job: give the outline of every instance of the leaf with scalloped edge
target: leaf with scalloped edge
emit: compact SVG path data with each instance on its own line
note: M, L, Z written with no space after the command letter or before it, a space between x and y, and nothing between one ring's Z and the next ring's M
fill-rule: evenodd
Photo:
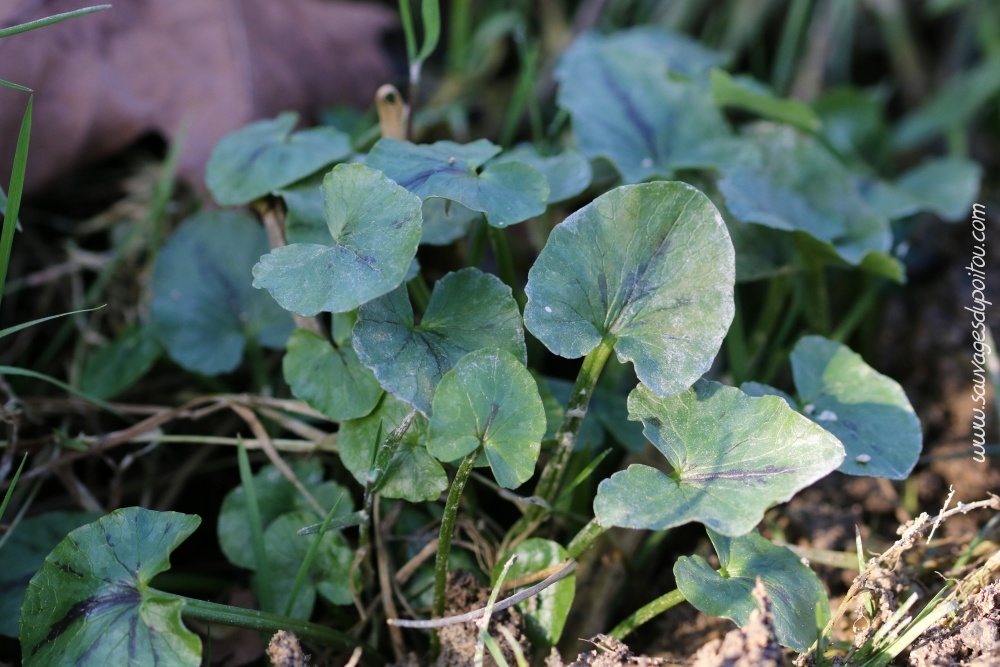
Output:
M532 167L522 162L489 162L501 149L484 138L464 145L445 140L423 145L383 137L370 151L366 164L382 171L390 178L423 199L438 197L458 202L470 210L484 212L490 225L504 227L541 214L545 211L549 188L544 176Z
M141 665L153 667L196 667L201 664L201 640L186 628L181 619L183 599L148 588L154 576L169 569L169 555L200 525L200 517L172 512L159 512L133 507L118 510L72 532L53 549L29 584L21 610L19 635L25 667L55 667L69 664L85 666L110 665Z
M515 161L522 162L534 168L546 178L550 189L547 201L550 204L560 202L580 194L590 185L593 175L590 163L578 150L566 149L558 155L544 156L540 155L532 144L521 144L505 152L493 160L493 164L498 164Z
M250 284L252 266L269 249L266 234L258 222L243 212L211 210L201 212L187 219L164 245L156 260L152 278L151 328L171 357L184 368L208 375L230 372L239 365L248 339L254 339L261 347L282 348L295 327L292 317L281 309L268 294L253 289Z
M957 158L942 158L928 160L903 174L895 183L878 181L860 184L866 200L892 220L898 219L926 211L932 212L947 222L955 222L964 218L969 212L980 189L982 169L977 162Z
M334 420L358 418L372 411L382 393L381 387L371 371L360 363L349 337L336 347L323 337L308 330L300 329L294 333L287 343L287 351L283 359L283 375L295 397L305 401L313 408Z
M668 75L668 63L663 59L635 53L622 38L605 37L589 33L578 38L562 56L555 72L559 85L557 101L559 106L569 111L579 150L590 159L605 158L612 162L626 183L636 183L653 178L670 178L677 169L716 168L741 158L744 142L735 136L706 87L700 84L672 79Z
M751 531L771 505L789 500L795 493L835 470L844 459L844 448L836 438L790 408L785 401L776 396L750 397L735 388L700 379L689 391L663 399L641 384L629 396L630 418L642 420L645 435L669 461L674 470L668 475L645 465L633 465L600 483L594 505L595 515L601 525L658 530L697 521L724 535L737 536Z
M755 530L744 536L731 538L709 530L709 535L719 557L720 569L716 572L699 556L681 556L673 567L678 589L691 604L708 615L726 617L741 626L746 625L752 611L759 608L751 593L759 576L768 594L777 638L780 643L804 653L816 639L817 621L825 625L829 618L829 605L824 587L814 572L787 548L773 544ZM816 613L817 604L822 615L818 620Z
M299 243L273 249L253 269L254 287L267 289L283 308L305 316L313 316L320 312L345 312L392 290L403 281L415 255L421 232L420 200L375 170L360 164L341 164L324 177L322 188L325 215L331 239L327 244Z
M532 477L540 451L540 444L546 429L545 411L534 379L519 359L507 351L494 348L484 348L465 355L442 378L435 392L427 449L439 460L448 462L460 459L481 447L499 485L513 490Z
M616 188L574 213L552 230L544 249L529 272L524 320L528 329L555 354L572 359L586 355L603 341L612 342L620 361L632 360L638 379L663 396L685 390L710 367L733 318L734 250L721 216L705 195L686 183L658 182Z
M349 156L351 152L350 137L331 127L318 127L292 133L298 119L297 112L283 112L275 118L256 121L224 137L215 147L206 166L206 183L216 202L224 206L244 204L269 194Z
M434 393L441 378L468 352L487 347L505 349L526 364L526 350L520 313L509 288L497 277L474 268L449 273L435 284L430 300L419 325L415 325L413 312L405 286L360 307L354 331L354 346L363 364L372 369L384 389L398 398L411 404L425 415L430 415Z
M905 479L916 464L922 449L922 432L919 420L902 387L892 379L877 372L846 346L819 336L806 336L798 341L791 354L793 374L803 410L812 420L840 439L846 450L846 458L839 470L848 474Z
M418 413L403 438L396 453L387 468L379 494L387 498L400 498L412 502L435 501L448 488L448 479L441 465L426 449L428 421ZM393 431L412 410L411 406L386 393L382 397L375 409L366 417L342 422L338 436L338 447L341 460L359 483L364 485L374 459L375 440L381 421L383 435Z

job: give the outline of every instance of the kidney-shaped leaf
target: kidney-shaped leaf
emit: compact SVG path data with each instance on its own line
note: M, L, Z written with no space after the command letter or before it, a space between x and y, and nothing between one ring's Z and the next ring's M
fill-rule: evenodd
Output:
M230 372L239 365L247 339L254 339L263 347L282 348L295 327L292 317L278 306L270 296L250 287L251 268L268 249L266 233L254 219L243 213L216 210L202 212L186 220L164 246L157 258L152 280L152 325L157 336L173 359L187 369L209 375Z
M455 366L442 377L434 395L428 447L428 451L440 460L448 462L462 458L482 446L498 484L506 488L516 488L532 476L540 451L540 443L546 429L545 411L534 379L519 359L505 350L487 348L472 352L461 358Z
M718 183L729 210L740 220L786 231L802 231L829 246L835 257L854 265L862 264L867 255L888 253L892 238L888 219L864 200L852 175L841 162L812 137L804 135L787 126L759 123L747 128L746 137L754 142L757 150L755 159L747 159L723 168L724 177Z
M385 498L401 498L412 502L435 501L448 486L448 478L439 462L429 454L425 446L428 422L418 413L402 439L396 453L387 467L379 493ZM381 423L383 437L399 425L412 409L410 405L396 399L390 394L384 394L374 411L365 417L343 422L339 431L338 442L339 455L346 468L352 473L359 483L364 484L375 458L376 437Z
M455 201L472 210L485 213L488 221L492 226L503 227L539 215L545 211L549 188L544 176L531 166L521 162L486 163L502 149L483 139L464 145L448 141L441 141L428 145L419 145L385 137L373 147L365 164L383 171L387 176L423 199L438 197Z
M421 232L420 200L373 169L360 164L342 164L325 176L322 187L325 215L331 238L328 244L299 243L277 248L265 255L253 269L254 287L267 289L281 306L301 315L312 316L322 311L345 312L393 289L402 282L415 255Z
M550 204L566 200L581 193L590 185L593 175L590 163L579 151L568 149L557 155L549 156L540 156L532 144L522 144L504 153L493 161L494 164L516 161L525 163L539 171L547 180L550 190L547 202Z
M731 538L708 530L719 558L720 570L715 572L701 557L680 557L673 568L678 589L691 604L708 615L726 617L743 627L758 604L751 594L759 576L768 592L777 640L781 643L803 653L816 639L817 620L826 623L829 619L829 606L824 588L815 573L787 548L775 545L754 531L742 537ZM822 617L818 619L815 612L818 603Z
M0 634L17 638L19 613L27 585L54 547L72 530L100 518L99 513L54 511L23 520L11 534L0 551Z
M487 347L505 349L526 364L526 351L520 314L509 287L496 277L473 268L468 268L447 275L436 283L427 308L419 325L415 325L413 311L404 287L361 307L354 331L354 344L360 360L373 371L384 389L398 398L411 404L427 416L431 413L434 393L442 377L460 359L471 351Z
M867 188L862 186L867 202L893 220L916 214L923 211L931 211L947 222L955 222L967 215L979 191L982 172L981 167L975 162L956 158L930 159L902 175L894 184L875 182Z
M162 347L156 339L155 332L150 326L128 328L112 341L94 351L87 359L82 370L80 380L80 389L93 396L103 399L111 398L131 386L147 373L163 352Z
M335 420L351 419L365 416L375 407L383 390L371 371L360 363L349 337L336 347L323 337L308 330L300 329L289 339L283 363L284 378L296 397L307 402L311 407Z
M215 147L206 166L206 183L214 198L220 205L229 206L247 203L301 179L328 165L346 158L351 152L350 137L332 127L319 127L291 133L299 119L296 112L284 112L275 118L257 121L224 137Z
M480 212L473 211L454 201L434 197L424 201L422 211L423 223L420 244L425 245L447 245L464 236L467 232L471 223L482 216Z
M169 568L169 554L199 526L200 517L172 512L156 512L139 508L121 509L73 531L53 549L29 584L21 611L20 634L24 663L27 667L60 667L64 665L147 665L159 667L196 667L201 664L201 640L184 626L181 617L184 601L147 587L155 575Z
M600 483L594 506L596 516L602 526L661 529L698 521L725 535L740 536L754 528L770 505L789 500L795 493L836 469L844 459L844 448L836 438L792 410L783 399L775 396L749 397L737 389L701 379L689 391L664 399L640 384L629 396L629 416L643 421L645 435L669 461L674 470L668 475L646 465L633 465Z
M529 330L554 353L569 358L584 356L603 341L612 342L620 360L632 360L638 378L661 396L683 391L710 368L734 314L733 294L735 269L733 247L721 216L705 195L683 183L659 182L620 187L596 199L554 228L543 251L529 273L525 322Z
M232 564L255 571L256 563L252 545L251 529L247 516L246 497L242 486L237 486L225 495L218 518L217 535L221 549ZM254 475L253 480L263 527L266 531L269 525L283 515L292 512L314 512L312 506L288 480L272 465L265 465ZM343 494L335 516L342 516L352 512L353 506L350 494L344 487L332 481L323 482L323 465L317 460L292 462L291 467L297 478L322 507L331 508ZM319 517L310 523L318 523L324 517Z
M811 419L840 439L848 454L839 471L849 474L905 479L916 464L922 448L922 432L919 421L901 386L892 379L877 372L847 347L819 336L805 336L797 343L790 356L795 382L804 410Z
M526 618L526 633L534 646L546 647L555 645L559 640L575 596L575 574L571 574L543 591L536 596L515 606ZM518 559L510 569L505 581L509 582L560 564L569 557L568 552L557 542L539 538L529 538L516 546L514 550L499 558L491 575L491 584L495 585L501 571L511 555L516 554ZM524 587L504 592L513 594Z
M611 160L626 183L635 183L655 177L670 177L676 169L717 167L739 158L743 143L735 138L707 88L695 83L668 79L668 65L659 58L639 56L617 40L588 33L578 39L563 56L554 74L559 82L558 105L571 113L574 132L580 151L591 160L600 157Z

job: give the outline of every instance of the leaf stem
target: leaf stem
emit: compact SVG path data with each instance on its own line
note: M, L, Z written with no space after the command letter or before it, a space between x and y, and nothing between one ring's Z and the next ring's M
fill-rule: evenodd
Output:
M501 280L511 288L514 297L518 304L522 313L528 299L518 284L511 249L503 229L488 225L487 232L496 259Z
M846 341L868 313L876 304L879 296L887 281L881 278L874 278L862 293L855 301L847 314L830 336L832 340L842 343Z
M423 276L419 274L407 283L407 290L414 307L422 314L426 311L431 295Z
M607 529L599 524L595 518L586 524L572 539L566 548L570 558L578 559Z
M810 327L814 333L826 336L830 332L829 299L825 274L825 267L818 262L812 264L804 271L805 285L808 295L806 306L806 312Z
M466 265L469 267L478 267L481 262L487 239L487 230L488 226L484 219L478 218L472 222L468 248Z
M432 613L434 617L442 617L445 611L447 575L451 544L461 496L482 447L480 447L465 457L459 467L451 486L442 518L435 564L435 581ZM431 638L431 655L436 655L440 648L439 640L435 631Z
M794 67L794 62L798 53L809 15L809 11L812 4L811 0L792 0L782 31L772 74L772 86L778 96L783 95L786 89Z
M606 338L585 357L569 399L562 425L556 435L556 448L543 469L533 495L541 498L551 506L555 501L581 426L598 380L616 342L614 338ZM550 511L544 507L533 504L506 534L500 552L506 553L519 541L527 536Z
M610 637L621 640L640 626L660 614L682 602L687 598L678 590L674 590L658 598L642 607L620 623L609 633Z
M239 608L156 591L161 595L177 598L184 601L183 616L208 623L213 623L259 631L271 634L280 630L292 631L301 638L327 645L346 647L365 646L357 639L328 627L318 624L260 611Z

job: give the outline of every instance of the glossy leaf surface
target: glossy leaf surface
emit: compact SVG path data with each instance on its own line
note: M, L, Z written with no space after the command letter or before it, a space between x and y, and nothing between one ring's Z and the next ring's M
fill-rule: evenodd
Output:
M589 162L579 151L568 149L557 155L549 156L541 156L531 144L522 144L504 153L494 160L494 164L518 161L530 165L545 177L550 189L547 201L550 204L566 200L583 192L590 184L593 177L592 169Z

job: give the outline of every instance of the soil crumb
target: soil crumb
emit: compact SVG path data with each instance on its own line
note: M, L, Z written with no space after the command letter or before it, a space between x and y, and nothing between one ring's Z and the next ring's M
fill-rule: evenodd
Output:
M476 623L460 623L439 629L441 652L433 667L473 667L478 630ZM461 571L449 573L446 594L446 616L461 614L485 606L489 597L489 590L481 587L474 575ZM489 626L489 632L496 639L508 664L516 664L515 654L498 630L500 626L506 627L517 640L525 654L530 654L531 645L524 633L524 618L512 607L492 615ZM484 667L498 667L487 650L483 663Z
M298 639L295 634L280 630L272 636L266 652L274 667L309 667L309 656L304 654Z
M731 631L722 639L714 639L705 644L693 657L692 667L782 667L785 663L783 652L775 637L772 612L762 581L759 578L752 594L760 607L751 612L748 622L741 628Z
M995 582L969 598L954 622L946 626L937 626L925 633L914 644L909 657L910 667L994 667L1000 663L1000 582Z
M657 667L667 664L676 664L680 661L644 656L635 656L625 644L618 640L600 633L589 641L597 647L595 649L578 655L577 659L568 665L564 664L557 650L553 647L551 652L545 661L545 667Z

